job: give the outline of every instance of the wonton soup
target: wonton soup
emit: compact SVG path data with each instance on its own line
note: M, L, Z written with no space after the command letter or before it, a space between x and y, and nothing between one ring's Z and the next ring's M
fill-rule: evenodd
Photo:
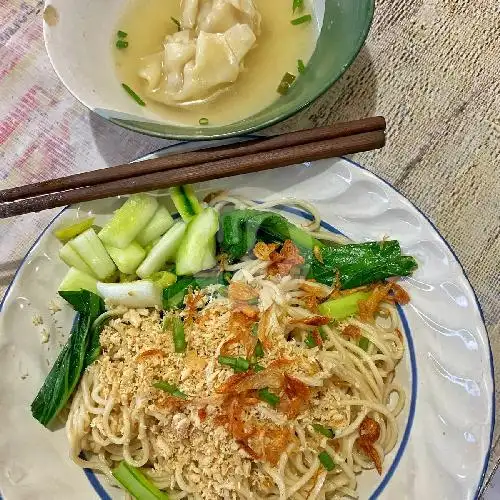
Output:
M314 50L318 32L311 5L307 1L293 13L291 0L152 0L130 0L113 34L113 50L118 79L132 90L132 97L144 104L161 119L184 125L225 125L245 118L262 110L286 93L288 84L303 71Z

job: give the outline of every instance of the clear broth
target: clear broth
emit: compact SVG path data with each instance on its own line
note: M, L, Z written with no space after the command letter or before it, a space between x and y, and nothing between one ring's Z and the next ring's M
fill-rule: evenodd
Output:
M144 82L138 75L140 58L162 50L165 34L174 33L177 29L171 18L180 19L180 0L130 0L112 37L114 59L119 80L133 88L145 101L150 110L166 121L191 126L198 126L200 118L208 118L210 125L224 125L235 122L257 113L271 104L280 97L276 90L285 72L297 74L297 63L300 58L306 63L313 53L317 38L315 21L296 26L290 23L291 19L312 11L308 4L301 14L293 15L291 10L292 0L253 0L262 17L261 33L258 37L257 44L244 59L245 70L239 75L238 80L223 93L212 100L202 103L180 107L167 106L150 99L141 92ZM115 46L115 34L118 29L127 32L128 48L119 50Z

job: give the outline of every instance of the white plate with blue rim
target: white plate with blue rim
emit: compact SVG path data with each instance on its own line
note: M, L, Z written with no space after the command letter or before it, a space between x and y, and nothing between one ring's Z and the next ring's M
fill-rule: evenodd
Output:
M426 498L472 499L477 497L487 466L494 424L494 383L491 351L479 304L471 286L452 250L433 225L419 210L387 183L355 163L345 159L330 159L266 172L213 181L196 187L202 191L225 189L256 200L269 200L279 196L306 199L319 209L324 229L343 233L354 241L376 240L389 236L400 241L403 251L418 258L419 269L403 282L412 300L400 312L404 328L406 353L397 370L396 378L407 389L408 401L398 421L400 432L398 444L384 462L383 476L369 470L358 476L358 492L361 498L407 499ZM70 330L73 312L65 306L57 313L49 308L66 270L58 258L59 242L52 233L53 227L70 220L96 215L98 224L114 211L121 200L108 199L69 207L63 210L42 233L24 259L0 306L0 419L0 490L5 500L123 498L123 493L89 470L83 470L70 461L64 428L49 432L31 417L30 405ZM185 143L152 154L156 156L195 148L194 144ZM308 214L296 209L284 207L285 215L298 220L307 218Z

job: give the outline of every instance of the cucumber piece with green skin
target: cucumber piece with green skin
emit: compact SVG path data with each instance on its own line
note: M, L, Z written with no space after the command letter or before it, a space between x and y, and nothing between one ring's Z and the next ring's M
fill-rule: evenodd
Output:
M94 276L94 274L90 268L80 256L72 247L70 243L66 243L59 251L59 255L62 261L66 263L69 267L73 267L91 276Z
M184 237L177 253L176 264L176 271L177 275L193 275L215 265L214 249L215 236L219 227L219 221L218 212L212 208L207 208L193 218L189 224Z
M145 279L162 269L166 262L170 262L174 261L176 255L186 230L187 225L183 222L178 222L169 230L151 250L145 259L137 269L136 274L141 278Z
M99 238L107 245L122 249L126 248L148 224L153 217L158 207L158 201L154 197L144 194L133 195L116 211L112 217L99 233Z
M189 185L180 186L169 189L174 204L180 215L185 222L189 222L193 217L202 212L202 208L194 192L193 188Z
M116 271L116 267L106 250L102 242L98 237L94 230L91 228L70 241L70 245L80 256L98 279L105 280L111 276Z
M164 289L176 283L177 279L176 275L170 272L166 271L159 271L161 272L156 272L147 278L147 280L152 281L155 285L163 290Z
M95 218L88 218L81 221L74 223L70 225L61 227L55 230L54 229L54 234L61 242L65 243L74 238L88 229L94 224Z
M154 241L164 235L174 224L174 220L169 212L165 207L160 205L152 218L141 232L137 235L136 241L143 247Z
M358 302L369 298L372 292L356 292L349 295L327 301L318 306L319 311L322 315L330 318L334 320L340 321L349 317L357 314L359 310Z
M130 245L123 249L105 245L107 251L121 273L130 275L135 274L136 270L146 256L146 252L137 242L133 241Z
M74 291L87 290L97 294L97 282L96 278L85 273L76 268L71 267L68 271L60 285L58 291Z

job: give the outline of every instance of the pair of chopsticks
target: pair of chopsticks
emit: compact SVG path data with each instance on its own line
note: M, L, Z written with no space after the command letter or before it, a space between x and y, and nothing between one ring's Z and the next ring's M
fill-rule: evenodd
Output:
M310 129L226 146L172 155L69 176L0 191L0 219L77 203L110 197L154 190L248 173L253 173L300 163L382 148L385 143L385 119L380 116L355 121L339 123L326 127Z

